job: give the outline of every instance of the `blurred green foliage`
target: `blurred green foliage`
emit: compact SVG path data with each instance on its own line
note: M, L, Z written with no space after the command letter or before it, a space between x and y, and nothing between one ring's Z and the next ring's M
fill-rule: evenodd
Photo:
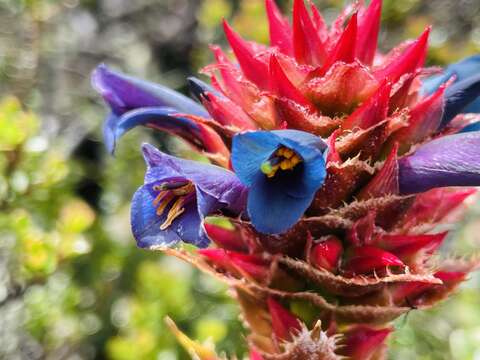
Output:
M89 84L88 75L97 62L106 61L135 74L185 91L185 77L212 60L207 44L224 42L219 23L226 17L246 37L264 43L268 37L262 0L0 0L0 118L0 359L99 359L126 360L149 359L189 359L165 326L164 319L167 314L192 338L214 342L218 348L241 356L244 352L244 338L236 306L229 298L224 286L176 260L137 249L131 236L129 222L129 199L142 180L144 167L137 145L152 133L137 131L125 136L114 159L102 149L100 127L104 110ZM480 279L474 276L459 294L432 311L412 313L396 322L397 333L391 340L391 359L480 359ZM432 64L445 64L480 50L480 10L475 0L449 1L385 0L383 18L382 49L386 50L406 38L417 36L427 24L434 23L429 59ZM478 248L478 205L462 225L453 249L466 254ZM192 157L185 144L164 134L149 139L170 152ZM338 0L315 1L323 9L327 21L331 21L345 2ZM309 314L303 305L291 309L308 319ZM289 9L291 1L277 1L285 9ZM34 110L37 116L25 109L25 105Z

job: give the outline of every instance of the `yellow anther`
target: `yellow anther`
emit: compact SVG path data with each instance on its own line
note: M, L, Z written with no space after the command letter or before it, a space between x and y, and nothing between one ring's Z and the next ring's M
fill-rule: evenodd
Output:
M165 221L161 224L160 229L163 230L167 229L177 217L179 217L185 210L183 206L184 204L184 199L183 197L179 197L174 203L167 215L167 217Z
M170 202L175 198L174 194L168 191L164 192L161 192L154 201L153 204L154 206L158 206L156 212L157 216L161 216Z
M292 158L295 154L293 150L286 148L285 148L283 152L283 156L288 159Z

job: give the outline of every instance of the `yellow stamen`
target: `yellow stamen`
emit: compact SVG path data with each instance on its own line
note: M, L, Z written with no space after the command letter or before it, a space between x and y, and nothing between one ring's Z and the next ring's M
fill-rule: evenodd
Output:
M168 213L167 216L166 220L161 224L160 229L163 230L167 229L177 217L179 217L185 210L183 206L184 204L184 197L178 197L171 208Z
M172 192L168 191L164 191L166 192L161 192L154 201L153 204L154 206L158 206L156 212L157 216L161 216L170 202L175 198L175 196Z

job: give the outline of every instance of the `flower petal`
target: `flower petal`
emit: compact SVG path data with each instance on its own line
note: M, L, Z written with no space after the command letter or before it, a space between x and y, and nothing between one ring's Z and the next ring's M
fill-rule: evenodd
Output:
M179 112L183 112L200 116L208 117L209 115L203 107L187 97L175 91L161 85L134 78L112 70L104 64L100 64L95 70L92 75L92 85L102 96L111 107L113 112L118 115L122 115L126 111L142 107L158 107L158 106L175 108Z
M116 144L119 138L132 129L140 125L159 130L166 131L170 133L181 137L197 148L212 153L228 156L228 150L219 135L208 126L191 118L185 116L181 117L176 109L165 107L150 107L146 108L141 108L129 111L118 117L112 113L107 119L104 125L104 137L107 148L112 154L115 150Z
M470 132L446 136L432 141L418 148L415 153L399 160L399 177L400 193L405 194L423 192L433 188L449 186L480 186L480 132Z
M445 106L441 126L445 126L459 114L465 111L469 105L475 101L480 95L480 74L470 76L466 79L456 82L445 90Z
M132 200L131 219L132 231L139 247L145 248L164 247L170 247L175 245L182 241L193 244L199 247L204 247L208 245L209 241L204 232L200 231L201 227L201 219L193 203L188 205L181 217L174 220L171 226L164 230L160 229L161 224L165 221L165 217L161 217L156 214L156 209L153 205L154 197L149 189L151 188L152 184L146 184L136 191Z
M213 165L179 158L163 153L150 144L144 144L142 147L143 154L148 167L145 177L145 182L153 182L165 177L179 176L185 178L195 184L203 193L199 194L205 198L198 200L205 200L204 207L209 207L207 203L212 199L204 197L207 195L214 199L221 205L236 213L240 213L245 207L246 197L246 189L239 180L234 173L223 168ZM201 201L199 205L202 206Z
M291 181L271 181L262 173L258 173L256 177L254 184L249 190L247 204L248 214L255 229L263 233L270 234L276 234L283 233L293 226L300 218L311 203L313 199L314 193L312 195L303 197L296 197L289 195L287 191L288 185Z

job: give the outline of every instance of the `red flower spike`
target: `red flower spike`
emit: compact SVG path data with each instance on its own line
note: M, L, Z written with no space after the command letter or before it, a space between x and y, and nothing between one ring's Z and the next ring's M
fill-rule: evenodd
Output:
M391 266L398 267L405 267L404 263L396 256L389 252L373 246L361 246L353 249L353 254L344 266L344 270L350 273L357 274L365 274Z
M367 9L362 15L359 21L357 39L356 55L359 60L365 64L372 65L377 49L378 37L380 28L380 24L382 7L382 0L372 0L372 1Z
M292 30L288 21L281 13L276 4L274 0L266 0L265 2L266 10L268 18L269 25L270 39L270 45L275 46L283 53L292 57L293 53Z
M349 242L353 245L358 247L367 245L371 245L374 241L375 223L376 215L374 211L370 211L366 216L356 221L348 232L346 236Z
M275 335L278 339L288 341L292 339L292 331L299 330L301 329L301 325L299 320L292 313L286 309L275 300L271 296L267 300L267 304L271 317L273 331Z
M272 54L270 60L270 64L269 68L270 72L271 91L277 96L289 99L310 110L314 109L313 105L305 97L290 81L285 74L279 63L275 54Z
M372 96L368 99L349 116L342 124L342 129L346 130L353 129L357 127L361 129L367 129L375 125L383 120L387 117L389 106L389 102L392 85L388 82L384 82Z
M402 75L413 73L418 69L423 67L426 58L428 46L428 39L430 32L430 28L427 28L421 36L406 48L402 54L392 61L388 63L387 67L382 68L375 72L375 77L380 80L388 79L393 83L397 82Z
M363 200L371 198L380 197L387 195L395 195L399 193L398 172L398 161L397 157L398 149L398 143L395 143L390 153L383 166L364 188L358 193L357 198Z
M352 15L352 16L348 24L339 39L337 44L333 50L328 58L320 69L314 71L314 76L321 76L327 72L336 62L352 63L355 59L357 31L357 13Z
M330 236L329 238L316 244L311 250L310 259L311 262L315 267L324 269L333 272L337 269L338 263L341 256L343 252L343 247L342 243L339 239L334 236Z
M430 254L434 252L442 243L448 233L447 232L436 234L412 235L384 235L381 237L376 245L395 254L397 257L404 258L415 254L420 251L424 251Z
M303 0L294 0L293 11L293 42L295 58L300 64L309 64L319 66L323 63L326 57L326 52L323 44L319 37L315 27L306 8Z
M401 153L409 150L409 146L420 142L434 133L440 127L444 105L444 96L445 86L441 86L435 93L421 101L412 108L409 113L409 126L399 130L393 137L393 141L397 141L402 144Z
M241 38L229 25L225 20L223 24L225 35L232 49L243 72L247 78L258 86L262 90L268 88L268 79L265 75L268 70L267 64L258 59L255 55L254 49L252 47L249 43Z
M247 252L249 247L245 244L239 231L229 229L210 223L204 223L204 227L207 234L209 238L213 241L220 247L226 250L229 250L243 252Z
M352 360L370 360L375 353L381 349L386 338L394 330L390 328L380 329L376 329L361 325L356 327L355 327L346 333L346 342L345 346L342 350L342 354L347 356Z

